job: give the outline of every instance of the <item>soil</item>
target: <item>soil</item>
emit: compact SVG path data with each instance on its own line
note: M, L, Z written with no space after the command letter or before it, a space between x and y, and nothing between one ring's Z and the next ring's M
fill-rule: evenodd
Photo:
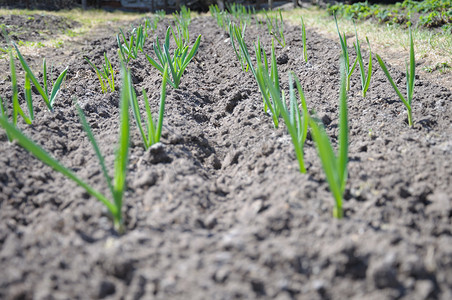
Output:
M274 130L271 118L263 111L262 100L252 74L241 70L227 36L209 16L193 19L190 26L191 39L202 33L201 47L183 77L179 89L168 88L162 142L145 151L136 127L132 124L130 158L124 209L126 232L119 236L112 228L112 223L103 205L68 179L44 165L0 132L0 299L452 299L452 164L452 107L450 87L437 86L422 77L417 77L413 104L414 128L408 128L405 109L380 69L375 67L367 98L361 98L359 73L354 73L348 99L350 136L349 177L345 194L345 218L338 220L331 217L334 203L313 143L309 136L305 147L306 175L299 172L290 138L284 125ZM69 65L66 82L56 101L54 111L49 113L40 97L35 93L36 118L31 126L19 122L18 126L56 158L102 192L108 192L94 152L79 122L73 103L74 97L80 103L92 127L108 167L112 171L118 128L118 91L102 94L95 74L83 59L85 55L99 66L104 50L118 68L116 37L119 27L110 25L64 43L62 49L44 48L26 57L37 71L44 55L54 67L54 77ZM300 28L286 26L287 48L276 47L283 89L288 93L287 74L291 69L300 78L309 107L322 119L335 145L338 131L339 58L341 50L338 41L330 40L308 29L308 64L303 61ZM142 89L146 90L152 102L152 111L157 112L161 78L141 53L130 65L138 98L142 101ZM251 25L247 27L246 37L250 46L259 35L268 53L271 41L266 32ZM4 74L0 80L0 95L7 100L11 97L10 79ZM404 85L404 69L389 68L399 87ZM170 21L163 20L155 34L162 38ZM9 73L7 60L0 67L3 74ZM146 52L151 53L152 35L146 43ZM22 91L24 74L20 71L19 87Z
M0 16L0 23L5 25L4 29L8 35L10 40L17 42L22 41L39 42L54 37L59 34L63 34L69 32L74 28L81 25L77 22L63 17L45 13L40 14L18 15L13 14ZM7 41L2 33L0 37L0 47L7 47Z

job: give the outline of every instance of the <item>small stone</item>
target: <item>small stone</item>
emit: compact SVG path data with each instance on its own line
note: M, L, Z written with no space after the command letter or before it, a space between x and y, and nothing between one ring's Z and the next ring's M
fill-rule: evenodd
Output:
M115 294L116 290L115 284L110 281L104 280L100 283L99 287L98 296L100 299L107 297L107 296Z
M147 188L152 186L156 183L158 175L153 171L151 170L147 170L149 171L144 172L141 174L140 174L138 179L136 180L135 181L133 185L137 188Z
M284 53L283 54L277 57L277 63L278 65L287 64L289 60L288 54Z
M230 270L226 267L221 267L217 270L216 270L213 276L213 280L218 283L224 283L228 278L230 274Z
M322 116L321 119L324 125L327 126L332 122L331 118L327 115L326 114Z
M392 259L388 259L387 256L384 261L378 261L374 262L370 265L368 270L368 274L370 274L369 278L372 278L374 284L378 289L391 288L396 288L400 285L397 277L397 273L393 263Z
M168 163L172 161L172 160L168 155L166 152L166 148L164 144L160 143L156 143L149 148L148 153L148 161L153 164L164 163Z
M418 280L415 285L415 290L414 294L416 295L417 299L432 299L434 298L434 294L435 288L433 283L429 280Z

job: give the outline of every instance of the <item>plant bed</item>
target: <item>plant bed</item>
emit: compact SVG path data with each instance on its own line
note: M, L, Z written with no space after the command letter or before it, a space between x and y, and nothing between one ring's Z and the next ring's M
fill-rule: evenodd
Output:
M127 187L124 197L124 235L115 232L106 209L83 189L39 161L15 143L9 143L4 130L0 130L0 299L97 299L298 299L399 299L450 299L452 280L451 194L452 190L452 112L451 93L448 88L434 85L422 78L417 78L412 106L414 126L408 127L405 109L381 69L374 66L370 88L363 100L358 72L352 75L348 99L349 129L348 182L345 189L344 218L339 220L332 217L334 202L312 139L308 136L304 150L307 174L300 173L289 135L284 124L274 130L272 118L263 112L261 95L251 72L243 72L226 34L211 17L198 17L190 23L190 41L202 34L198 53L188 66L178 89L168 86L161 142L146 151L138 131L131 120L131 127ZM35 93L36 117L31 126L19 121L18 127L60 161L103 193L108 192L94 152L79 121L73 99L77 99L92 129L109 170L113 169L119 124L119 91L102 93L97 77L83 56L100 65L105 51L118 71L116 28L103 29L101 34L92 33L83 44L74 44L68 57L57 50L48 50L44 56L55 64L55 76L69 65L66 79L51 113ZM304 90L308 107L323 121L335 147L337 143L341 45L338 40L329 40L307 28L308 62L303 59L301 27L285 26L286 47L275 46L282 89L288 94L288 72L293 71L298 77ZM153 113L159 108L161 76L141 54L129 63L138 99L142 102L142 88L147 91ZM258 35L269 54L271 38L251 24L244 35L250 49ZM11 100L11 84L8 78L1 78L0 96ZM387 66L394 80L400 87L405 81L404 71ZM164 18L155 33L163 39L170 21ZM19 89L23 90L23 75L17 61ZM0 69L4 75L9 73L9 64L3 59ZM43 60L27 56L33 69ZM145 49L150 53L154 37L149 37Z

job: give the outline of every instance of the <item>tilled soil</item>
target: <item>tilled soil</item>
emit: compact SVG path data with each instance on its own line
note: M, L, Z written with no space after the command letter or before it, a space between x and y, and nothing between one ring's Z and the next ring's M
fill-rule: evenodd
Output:
M38 42L55 37L55 35L67 33L72 29L80 25L78 22L62 17L50 14L40 13L42 14L37 14L17 15L15 14L0 16L0 24L3 24L5 31L8 35L10 40L17 42L22 41ZM2 32L0 35L0 47L7 47L7 42Z
M0 132L0 299L452 299L452 239L451 235L452 153L452 114L451 93L447 87L436 86L422 78L417 78L413 103L414 128L408 128L405 109L380 69L375 67L367 99L361 98L359 74L354 73L348 99L350 132L349 179L346 190L345 219L339 220L332 218L333 201L312 140L308 138L305 148L306 175L299 172L290 138L284 126L274 130L270 115L263 113L262 100L252 74L241 70L227 36L209 16L193 19L190 27L191 39L202 33L200 49L184 75L179 89L168 88L162 143L146 152L133 122L125 210L126 233L120 236L113 231L111 220L102 205L74 183L44 165L14 143L9 143L4 132ZM55 75L69 65L66 83L56 102L54 112L49 112L35 93L36 117L31 127L20 122L19 127L59 160L99 190L108 192L94 152L79 122L73 105L74 97L81 104L111 171L117 141L119 92L102 94L95 74L83 59L84 54L99 65L105 50L117 68L116 26L89 34L83 43L74 43L64 57L59 50L48 50L44 55L55 65ZM301 28L286 26L287 48L276 48L283 89L288 93L287 73L292 70L299 77L305 92L308 105L324 122L328 133L336 144L338 128L339 58L340 44L307 30L309 63L302 60ZM158 108L161 78L141 53L130 65L139 100L144 88L150 97L154 113ZM271 41L264 29L248 26L246 36L251 51L254 40L259 36L269 53ZM10 80L5 75L0 83L0 96L11 99ZM403 70L389 68L400 87L405 81ZM170 20L164 20L156 34L162 39ZM8 74L8 64L5 59L1 65L2 74ZM153 37L148 37L146 52L151 53ZM29 56L35 66L40 65L41 58ZM19 86L23 88L23 76L21 72Z

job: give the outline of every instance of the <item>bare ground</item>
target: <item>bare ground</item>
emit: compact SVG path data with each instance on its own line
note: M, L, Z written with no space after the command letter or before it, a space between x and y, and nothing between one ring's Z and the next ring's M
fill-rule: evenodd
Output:
M202 43L194 61L190 64L178 90L168 89L162 144L145 152L136 127L132 133L127 193L125 198L126 234L119 236L112 230L112 223L102 205L73 183L40 162L0 133L0 299L431 299L452 299L452 273L451 202L452 112L450 87L436 86L423 77L417 78L413 103L414 129L407 126L405 109L379 68L375 70L367 99L361 98L359 74L354 73L348 99L350 127L349 180L346 191L345 219L332 219L333 198L330 193L312 141L308 139L305 149L307 174L299 173L292 145L285 128L274 129L270 117L263 112L261 98L252 75L241 71L226 35L210 17L193 19L190 29L192 39L202 33ZM107 191L94 153L78 120L73 104L74 97L81 103L108 163L112 168L118 128L119 92L102 94L96 76L82 58L86 55L99 64L105 50L118 68L116 36L118 27L102 27L60 49L42 49L27 56L36 71L44 55L60 71L69 64L68 78L51 114L36 94L37 116L31 127L21 123L19 127L63 163L100 190ZM337 140L340 44L308 30L309 64L302 60L300 27L287 27L288 47L276 49L283 86L288 92L287 71L293 70L301 80L309 106L324 121L328 134ZM139 98L143 88L147 90L156 112L161 79L142 54L130 64ZM259 34L269 52L270 37L263 31L249 25L246 35L249 46ZM0 96L10 100L11 92L9 78L3 75L0 82ZM405 82L402 70L390 68L400 87ZM162 37L170 21L162 21L157 34ZM8 75L8 62L4 59L0 69ZM149 54L154 37L149 37L146 50Z

